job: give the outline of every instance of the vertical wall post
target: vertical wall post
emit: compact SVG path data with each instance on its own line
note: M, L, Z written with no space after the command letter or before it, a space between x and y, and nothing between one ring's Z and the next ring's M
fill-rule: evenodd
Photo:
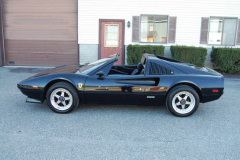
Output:
M2 8L3 8L2 4L2 0L0 0L0 66L1 68L4 64L4 43L3 28L3 20L2 11L3 13Z

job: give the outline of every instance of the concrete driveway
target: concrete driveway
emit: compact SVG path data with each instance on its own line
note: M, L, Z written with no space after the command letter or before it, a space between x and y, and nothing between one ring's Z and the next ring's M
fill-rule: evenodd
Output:
M81 106L69 114L56 114L49 109L46 104L31 104L25 102L26 97L18 89L16 85L18 82L38 72L38 69L34 70L24 70L4 68L0 68L0 129L0 159L82 159L240 159L240 80L233 77L225 78L225 87L224 94L219 100L200 105L196 113L189 117L185 118L174 117L165 107L141 106L111 106L99 105L89 106L85 105Z

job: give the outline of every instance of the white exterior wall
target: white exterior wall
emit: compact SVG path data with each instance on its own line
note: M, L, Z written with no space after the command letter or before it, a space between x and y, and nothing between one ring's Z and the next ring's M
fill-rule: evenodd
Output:
M236 17L240 18L240 0L197 0L130 0L126 1L122 0L78 0L78 44L99 44L99 19L125 19L125 25L127 25L127 21L131 21L131 27L129 28L125 27L125 45L134 44L132 41L132 16L140 16L140 14L168 15L177 17L176 36L175 44L179 45L198 46L202 46L208 48L212 47L212 45L201 45L200 40L201 18L204 17L216 16L221 17ZM169 46L174 45L172 42L167 44L162 44L165 46ZM157 44L155 43L146 43L149 44ZM140 44L146 44L145 42ZM239 45L234 47L240 47Z

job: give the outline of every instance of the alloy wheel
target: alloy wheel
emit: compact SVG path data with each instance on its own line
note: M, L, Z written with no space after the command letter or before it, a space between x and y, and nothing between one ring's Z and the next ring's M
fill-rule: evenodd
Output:
M179 113L182 114L186 114L190 112L194 109L196 103L195 98L192 93L191 93L187 91L182 91L175 94L175 95L172 100L172 105L174 110Z
M72 106L73 102L73 97L71 93L67 90L63 88L58 88L52 91L54 92L51 93L50 100L52 105L55 109L63 111L63 110L67 110Z

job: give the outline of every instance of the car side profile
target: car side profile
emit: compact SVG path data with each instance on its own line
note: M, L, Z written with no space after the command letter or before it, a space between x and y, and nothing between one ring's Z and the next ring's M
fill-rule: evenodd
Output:
M224 88L224 79L221 74L211 69L204 67L198 67L178 61L145 53L138 65L113 65L118 60L119 54L116 54L108 58L101 59L95 62L79 66L74 65L68 66L63 66L42 72L19 83L18 88L28 97L26 102L38 103L42 103L46 100L50 109L58 113L68 113L74 110L80 103L83 104L138 105L161 105L165 104L169 110L173 115L182 117L189 116L197 110L199 103L203 103L219 99L222 96Z

